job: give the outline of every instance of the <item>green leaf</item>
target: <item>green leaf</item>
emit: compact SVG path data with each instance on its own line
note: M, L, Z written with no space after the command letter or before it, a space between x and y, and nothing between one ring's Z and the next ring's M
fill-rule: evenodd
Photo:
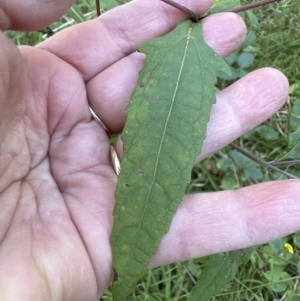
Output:
M262 171L261 173L260 165L242 154L235 150L233 150L229 152L229 153L233 160L236 165L241 169L242 173L242 177L243 181L246 181L250 179L255 180L262 180L263 176Z
M233 190L239 188L240 186L235 177L233 176L235 175L227 175L222 178L220 188L224 190Z
M300 250L300 232L296 232L298 233L295 233L294 238L294 242L298 249L299 248Z
M240 68L247 68L253 64L254 60L255 57L253 53L249 52L243 52L239 55L238 60L238 64Z
M279 135L277 130L276 132L272 127L266 125L262 125L258 127L253 131L256 133L257 133L262 137L267 140L271 141L275 141L279 139Z
M290 135L289 147L290 151L281 158L280 159L280 160L293 159L299 159L300 157L300 130L297 130Z
M208 263L203 270L199 277L197 282L188 298L189 301L205 301L213 297L227 284L234 279L239 266L246 263L250 258L253 250L250 248L231 252L212 255L209 259Z
M258 139L258 136L266 140L273 141L275 141L279 139L279 135L277 131L276 131L271 127L267 125L260 125L243 136L248 140L254 139Z
M254 42L256 39L256 33L253 31L249 31L246 38L241 47L243 51L250 48L250 50L251 48L253 52L254 51L253 47L250 46L254 43Z
M177 26L175 30L164 37L153 40L141 46L139 50L147 54L147 60L145 66L141 72L137 87L133 93L127 112L127 120L122 136L124 147L124 154L117 186L116 195L117 202L114 212L114 226L111 238L111 242L113 250L113 265L116 272L116 280L113 284L113 297L115 301L122 301L133 291L138 280L146 271L150 260L155 253L161 239L167 232L173 216L179 204L183 198L186 186L190 182L191 172L196 157L199 153L206 134L206 126L208 122L212 105L215 101L214 85L217 71L229 72L229 67L204 41L202 33L202 24L189 21L184 21Z
M296 99L294 102L291 112L290 121L290 126L294 131L300 128L300 99ZM300 89L300 85L299 83L299 87Z

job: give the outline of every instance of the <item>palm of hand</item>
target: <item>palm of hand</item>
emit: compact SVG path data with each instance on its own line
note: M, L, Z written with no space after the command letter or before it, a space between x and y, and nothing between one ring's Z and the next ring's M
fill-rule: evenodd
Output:
M114 204L114 192L116 177L109 161L109 142L106 134L95 122L91 122L86 96L85 83L76 69L44 50L27 48L20 49L25 61L24 67L15 49L8 63L15 71L10 76L11 89L9 95L16 104L19 111L10 112L9 130L1 150L8 154L1 171L7 182L2 181L1 206L1 254L2 284L7 287L13 285L12 289L19 297L33 294L31 300L43 299L37 297L37 292L55 295L63 283L65 287L70 287L73 291L64 291L65 299L83 300L80 296L84 291L86 300L93 299L107 288L111 278L111 257L109 239L112 223L112 212ZM26 281L20 281L16 290L15 275ZM23 87L19 93L15 94L15 86ZM53 285L54 278L57 285Z

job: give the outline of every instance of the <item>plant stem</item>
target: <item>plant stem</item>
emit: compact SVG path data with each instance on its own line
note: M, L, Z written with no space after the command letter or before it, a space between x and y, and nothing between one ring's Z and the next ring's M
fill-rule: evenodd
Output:
M232 12L237 13L248 10L262 6L270 4L275 2L279 2L282 0L263 0L259 1L245 5L228 10L225 11L228 12Z
M270 164L278 166L283 165L283 166L294 165L300 164L300 160L290 160L288 161L282 161L274 162L270 162Z
M184 6L172 0L161 0L161 1L166 3L184 12L190 16L193 20L193 21L197 22L198 20L199 19L197 14L191 10Z
M270 170L273 170L278 172L282 174L291 179L299 179L299 178L290 173L287 172L277 167L272 164L267 162L260 158L254 155L243 148L233 143L228 144L234 149L241 153L250 159L259 164Z
M101 14L100 1L100 0L95 0L96 6L96 10L98 18Z
M269 4L276 2L280 2L282 0L262 0L256 2L238 7L231 9L223 11L221 12L232 12L237 13L255 8ZM172 0L160 0L184 12L190 16L194 22L196 22L200 20L200 18L196 13L184 6Z

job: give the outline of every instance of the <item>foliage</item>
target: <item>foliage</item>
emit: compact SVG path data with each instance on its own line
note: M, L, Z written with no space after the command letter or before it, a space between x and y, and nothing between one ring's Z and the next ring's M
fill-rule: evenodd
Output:
M245 250L233 251L226 254L221 253L213 255L209 258L208 263L205 267L200 275L196 284L189 296L189 301L198 301L201 297L201 301L205 301L213 297L227 284L235 278L238 267L243 263L247 263L252 253L252 249L247 249Z
M214 87L217 71L229 72L229 68L223 60L206 44L202 35L202 24L187 20L179 24L172 32L165 36L151 41L141 46L139 50L147 54L147 59L144 67L140 74L138 85L132 95L130 103L126 111L127 119L122 135L124 154L116 192L116 204L114 212L115 221L111 239L113 252L113 262L118 278L113 284L113 294L116 300L124 300L133 290L137 281L146 270L150 260L156 252L159 242L167 232L173 216L184 195L186 186L190 181L190 173L206 135L206 129L212 105L215 101L215 92Z

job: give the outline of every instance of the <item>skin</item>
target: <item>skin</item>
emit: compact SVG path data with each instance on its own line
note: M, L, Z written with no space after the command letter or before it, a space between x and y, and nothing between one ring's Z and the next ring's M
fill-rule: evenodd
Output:
M136 0L128 4L113 10L94 20L75 26L60 33L36 47L15 47L4 35L0 34L0 156L0 295L3 300L97 300L107 289L112 279L112 260L109 239L113 222L114 192L117 179L109 159L109 143L106 133L91 117L87 101L112 132L120 133L125 121L124 111L145 59L144 55L135 52L136 47L145 41L169 32L178 22L186 17L184 13L157 0ZM300 229L300 185L297 179L265 183L233 191L225 191L186 196L175 215L169 232L163 239L157 253L150 262L150 267L224 251L260 244ZM273 69L265 68L253 72L218 94L209 125L208 134L198 161L215 152L273 115L284 103L288 96L288 82L284 75ZM2 30L9 28L26 30L42 28L62 15L74 1L42 0L32 0L20 1L0 0L0 25ZM221 55L226 56L243 42L247 30L240 17L231 13L224 13L203 19L206 42ZM182 0L178 1L200 14L207 10L211 4L211 0ZM122 156L122 144L118 141L118 152Z

